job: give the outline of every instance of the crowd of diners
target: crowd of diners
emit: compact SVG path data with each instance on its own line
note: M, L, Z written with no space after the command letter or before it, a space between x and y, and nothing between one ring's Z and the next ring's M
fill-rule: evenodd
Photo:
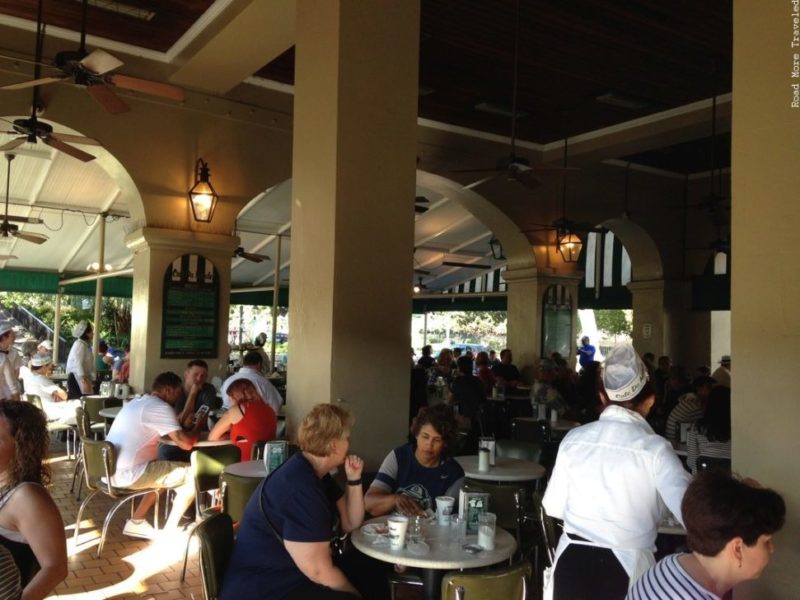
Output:
M759 577L773 553L772 536L783 526L786 505L778 493L722 470L703 471L693 477L682 465L668 439L653 429L653 407L675 405L661 412L665 429L674 410L683 407L673 420L697 417L696 435L710 441L723 434L712 410L719 385L702 378L693 388L694 401L676 393L670 367L659 377L628 343L611 349L602 366L588 360L583 371L593 374L597 418L569 432L561 442L542 503L549 515L564 521L547 597L566 599L723 598L740 582ZM472 356L457 356L453 378L452 356L420 370L447 367L453 384L450 400L421 407L411 422L409 442L389 450L372 482L363 481L364 461L350 451L350 436L356 424L352 415L339 404L317 404L302 419L295 438L300 450L266 478L250 499L241 522L221 593L222 600L318 598L388 598L388 565L368 558L351 547L343 553L331 553L333 527L348 532L357 529L368 515L430 515L437 495L457 495L465 476L454 456L463 449L465 429L470 431L480 415L461 400L459 379L476 378L465 393L487 396L486 378L474 374ZM247 440L270 440L276 435L276 413L282 399L260 371L261 357L254 351L244 357L244 368L224 382L220 399L207 384L208 368L202 360L189 361L182 377L169 371L156 376L148 392L124 404L106 438L118 448L118 462L113 484L128 488L159 487L176 491L164 531L156 531L147 521L153 495L141 499L123 530L126 535L151 539L176 532L193 500L192 472L186 457L208 424L197 408L228 409L207 434L212 439L229 439L240 447L242 460L250 458ZM68 573L63 521L45 486L49 483L47 416L38 408L13 396L5 386L0 395L0 598L45 598ZM686 527L689 552L670 555L655 564L652 549L665 506ZM493 380L511 388L521 380L510 351L504 350ZM4 377L10 366L7 325L0 323L0 368ZM539 384L555 387L559 379L546 363L537 376ZM338 469L344 472L342 488L330 474ZM534 388L534 397L547 398L548 388ZM85 382L79 372L73 379L83 392ZM479 365L491 369L488 352ZM547 358L558 370L560 356ZM176 455L158 454L171 447ZM175 445L158 444L166 437Z

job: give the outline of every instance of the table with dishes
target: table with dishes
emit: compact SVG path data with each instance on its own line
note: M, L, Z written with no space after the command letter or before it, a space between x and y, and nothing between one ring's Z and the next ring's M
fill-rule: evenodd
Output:
M262 460L251 460L236 463L226 466L223 471L225 473L243 477L263 479L267 476L266 466Z
M121 406L116 406L112 407L102 408L98 413L101 417L108 419L113 419L117 417L122 408Z
M457 527L437 524L436 518L423 522L418 536L406 534L406 544L400 548L391 547L388 535L387 516L368 520L361 528L352 532L351 537L353 545L365 555L384 562L418 568L422 570L423 594L426 600L440 599L441 582L446 570L479 568L499 563L510 558L516 550L517 544L513 536L501 528L496 529L494 541L494 549L488 550L477 545L477 535L464 535L459 533Z
M535 462L507 457L496 457L494 466L490 466L487 471L480 471L479 466L479 458L476 454L469 456L459 456L454 458L464 470L466 477L478 480L497 482L516 482L535 481L545 476L546 468Z

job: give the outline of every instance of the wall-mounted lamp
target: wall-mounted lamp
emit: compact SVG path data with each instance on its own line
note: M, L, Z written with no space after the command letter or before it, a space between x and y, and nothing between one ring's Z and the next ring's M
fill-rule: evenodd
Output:
M496 260L506 260L501 242L493 235L489 241L489 243L493 258Z
M561 255L565 263L576 263L580 255L582 247L582 241L577 235L568 230L557 233L557 244L558 250Z
M218 198L217 194L209 180L210 171L207 163L201 158L197 160L196 169L195 184L188 193L193 213L194 219L199 222L210 223Z
M416 295L424 290L427 290L427 286L423 283L422 278L423 277L418 277L418 283L413 286L413 291Z

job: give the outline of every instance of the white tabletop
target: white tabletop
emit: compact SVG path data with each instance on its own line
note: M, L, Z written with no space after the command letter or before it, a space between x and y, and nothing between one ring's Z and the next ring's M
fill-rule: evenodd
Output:
M680 456L686 457L688 453L687 450L687 444L684 442L674 442L673 440L672 445L677 455Z
M423 526L423 536L430 549L429 553L424 555L411 554L406 548L394 549L387 545L378 546L373 544L375 537L363 534L360 528L352 532L351 539L355 547L368 556L384 562L426 569L467 569L488 566L508 559L515 552L517 544L513 536L499 526L496 531L494 550L483 550L476 554L469 554L462 549L462 544L457 544L450 534L450 527L439 526L434 521ZM477 544L477 535L467 535L464 544ZM365 523L386 523L386 516L365 521Z
M463 468L466 476L473 479L498 482L519 482L537 480L546 475L546 469L538 463L506 457L496 457L496 464L484 472L478 470L478 455L462 456L454 458Z
M229 445L233 443L229 439L215 440L211 441L203 438L209 434L205 431L198 440L194 444L193 448L204 447L209 447ZM167 436L160 438L159 443L171 446L179 446L176 442Z
M263 479L267 476L266 468L262 460L252 460L232 464L225 467L223 472L238 476Z
M556 431L567 431L579 427L581 424L575 421L563 419L559 419L556 421L548 421L551 430ZM516 420L528 422L538 422L539 419L532 417L517 417Z
M101 417L112 419L117 417L122 408L121 406L116 406L114 407L110 407L101 409L98 413Z
M680 535L685 536L687 532L683 526L670 514L663 518L659 524L657 530L659 534L676 535Z

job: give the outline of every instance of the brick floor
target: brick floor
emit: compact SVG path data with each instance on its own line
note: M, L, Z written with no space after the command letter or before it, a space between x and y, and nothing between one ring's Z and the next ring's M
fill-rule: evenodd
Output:
M101 494L93 498L84 513L77 545L72 542L79 503L70 491L74 462L66 459L64 444L55 441L51 448L51 466L53 474L53 482L49 490L60 510L65 524L69 562L69 575L49 598L91 600L111 599L120 600L129 598L163 600L203 598L197 554L196 539L192 543L185 582L179 582L187 536L183 533L156 541L137 540L122 535L122 528L131 511L126 507L120 508L110 525L101 558L95 557L103 520L112 503L111 499ZM417 600L420 596L418 589L402 586L398 589L397 600ZM85 487L80 498L87 497Z

